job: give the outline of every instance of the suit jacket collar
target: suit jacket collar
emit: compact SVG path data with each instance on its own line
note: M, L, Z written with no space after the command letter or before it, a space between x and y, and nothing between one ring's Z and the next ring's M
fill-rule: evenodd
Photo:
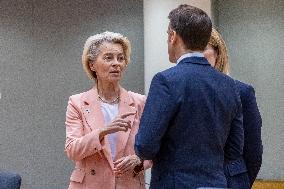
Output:
M210 65L205 57L189 57L182 59L177 66L183 64L187 63L196 64L206 65L210 66Z
M82 111L90 130L92 130L105 127L104 118L103 114L101 110L101 102L98 97L98 93L96 87L93 87L92 89L86 92L82 95ZM130 112L135 112L137 111L134 105L134 101L133 100L125 89L121 87L120 90L119 112L118 115L121 115ZM129 129L127 132L122 132L124 131L117 132L116 151L116 155L115 159L122 157L124 155L124 151L130 131ZM103 151L111 167L113 168L113 161L111 157L111 152L109 143L106 136L103 141L103 145L105 145L105 147ZM135 116L136 115L131 115L133 116L128 116L126 119L130 121L132 126Z

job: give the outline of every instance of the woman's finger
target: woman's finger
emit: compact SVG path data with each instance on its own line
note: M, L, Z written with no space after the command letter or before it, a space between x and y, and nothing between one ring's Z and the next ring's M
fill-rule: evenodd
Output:
M122 162L119 164L117 164L116 169L116 170L124 172L134 168L137 164L137 160L134 158L132 157L134 156L129 156L126 158L124 158L128 161Z
M131 123L130 120L120 119L121 118L117 119L116 119L112 121L113 124L120 123Z
M131 123L129 122L124 122L122 123L118 123L119 125L128 129L131 129Z
M115 165L114 172L116 175L120 175L124 174L124 173L134 169L135 166L140 163L140 161L137 156L133 155L129 155L129 156L122 158L121 158L115 162Z
M119 173L123 174L124 173L128 171L133 169L135 167L133 162L128 162L130 163L124 166L120 168L122 169L119 169Z
M115 167L118 171L119 170L127 164L129 160L128 161L128 157L125 158L120 162L118 164L117 163Z
M124 119L129 116L131 115L135 115L136 114L136 110L135 112L128 112L119 116L120 118Z
M128 121L127 124L127 126L130 130L131 128L131 121Z
M118 164L124 160L126 158L124 157L123 157L119 159L114 162L114 165Z
M114 123L119 122L126 122L126 120L119 118L115 118L112 122Z
M125 123L117 123L116 126L120 127L122 130L127 131L129 129L129 125Z
M109 126L108 130L109 130L110 133L113 133L121 131L127 132L125 131L129 130L125 127L117 125L113 126Z
M131 122L126 120L115 120L109 125L113 125L122 124L126 127L130 128L131 126Z

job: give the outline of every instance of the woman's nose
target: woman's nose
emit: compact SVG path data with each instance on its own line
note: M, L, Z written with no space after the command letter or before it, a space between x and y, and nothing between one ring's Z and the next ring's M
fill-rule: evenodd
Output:
M112 66L117 67L119 64L120 63L116 60L113 60L112 62Z
M114 59L112 63L113 66L117 66L122 64L122 62L116 59Z
M119 61L116 59L113 60L113 65L115 65L119 64Z

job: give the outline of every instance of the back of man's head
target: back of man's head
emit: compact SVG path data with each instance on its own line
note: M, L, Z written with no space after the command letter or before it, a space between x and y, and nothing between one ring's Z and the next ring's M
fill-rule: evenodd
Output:
M193 51L203 51L205 48L209 40L211 34L212 28L212 24L211 20L207 14L202 10L196 7L191 6L189 5L183 4L174 9L170 12L168 17L170 21L170 28L175 31L180 36L183 41L183 42L187 49L189 49Z

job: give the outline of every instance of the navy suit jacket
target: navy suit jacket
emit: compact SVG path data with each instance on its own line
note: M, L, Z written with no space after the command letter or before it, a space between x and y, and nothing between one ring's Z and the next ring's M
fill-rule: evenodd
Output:
M0 171L0 189L20 189L21 183L21 177L17 174L9 172L4 172Z
M205 58L201 57L192 57L184 59L176 66L155 75L151 83L150 89L140 124L139 130L136 136L135 147L136 154L143 159L153 160L152 175L150 189L164 189L171 188L186 189L202 187L212 187L227 188L227 182L224 173L224 156L228 159L233 160L241 157L243 148L243 130L241 102L235 82L233 79L217 71L211 67Z
M257 104L253 87L239 81L235 81L239 89L242 104L243 114L244 141L243 157L237 160L225 162L225 172L227 179L229 188L242 189L251 188L254 181L258 173L261 166L263 149L261 137L261 131L262 121L260 113Z

